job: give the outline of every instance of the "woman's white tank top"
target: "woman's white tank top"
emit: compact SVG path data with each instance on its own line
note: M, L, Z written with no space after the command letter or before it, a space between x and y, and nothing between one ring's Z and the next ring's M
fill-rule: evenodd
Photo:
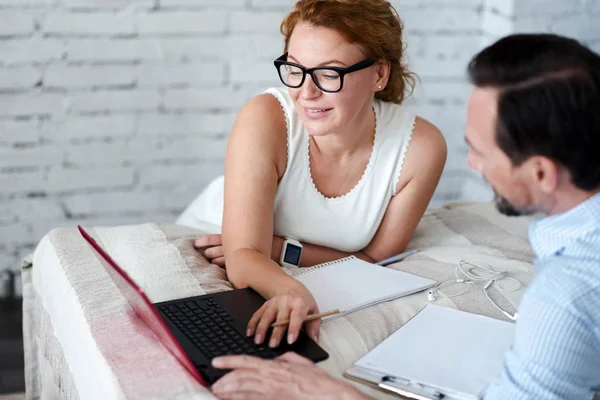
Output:
M285 172L279 183L274 204L274 235L293 238L302 242L315 244L347 252L354 252L362 250L370 243L377 231L396 189L415 122L415 116L402 105L375 100L373 105L376 115L376 129L373 149L367 166L361 178L354 188L340 197L328 198L318 191L312 179L309 164L309 136L296 112L291 98L286 88L270 88L265 92L277 97L285 113L287 124L287 163Z

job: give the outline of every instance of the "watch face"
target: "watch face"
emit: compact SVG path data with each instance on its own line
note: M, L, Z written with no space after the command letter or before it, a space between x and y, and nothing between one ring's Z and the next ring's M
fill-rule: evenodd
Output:
M288 243L286 249L284 257L284 262L287 263L295 265L299 265L300 258L301 254L301 247L295 245L290 243Z

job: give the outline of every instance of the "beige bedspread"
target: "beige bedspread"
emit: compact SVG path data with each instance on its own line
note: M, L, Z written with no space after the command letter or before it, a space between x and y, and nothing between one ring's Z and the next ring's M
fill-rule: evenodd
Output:
M32 399L204 399L213 398L209 392L194 381L133 313L75 228L61 228L47 234L35 250L32 268L23 270L24 294L24 320L27 398ZM425 214L409 246L421 251L392 267L438 280L448 275L460 260L486 262L495 268L505 270L524 284L520 291L502 293L493 290L491 295L504 309L513 310L512 304L517 305L533 273L531 249L527 241L527 218L508 218L500 216L489 203L451 205ZM205 232L173 225L148 224L112 227L90 227L91 234L142 287L154 302L232 289L223 270L210 264L192 248L192 241ZM330 359L318 365L340 379L345 369L401 326L428 303L426 293L422 292L390 302L378 305L323 324L319 343L330 353ZM437 304L501 319L506 319L487 300L479 286L459 297L438 299ZM386 394L354 382L360 389L376 398L393 398ZM444 289L449 293L463 289L449 286ZM444 327L439 328L439 340L444 340Z

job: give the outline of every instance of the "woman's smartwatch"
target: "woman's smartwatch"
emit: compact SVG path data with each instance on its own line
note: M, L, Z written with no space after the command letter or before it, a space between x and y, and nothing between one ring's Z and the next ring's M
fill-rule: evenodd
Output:
M290 267L295 268L299 267L302 250L302 244L294 239L285 238L282 248L280 256L280 265L284 267Z

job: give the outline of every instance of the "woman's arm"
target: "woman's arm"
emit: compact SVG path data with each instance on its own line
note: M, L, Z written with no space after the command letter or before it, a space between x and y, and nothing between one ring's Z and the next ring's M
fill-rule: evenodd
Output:
M437 127L425 120L417 117L413 131L413 135L407 150L405 159L396 190L396 195L392 198L377 232L371 242L363 251L369 257L378 261L400 253L405 250L429 204L439 182L447 157L447 151L445 139Z
M251 287L268 300L253 316L248 323L248 335L255 335L255 343L262 343L272 322L289 319L288 331L288 342L295 342L306 316L310 313L319 313L318 307L313 296L300 282L286 274L277 262L271 259L273 235L273 218L274 200L279 179L283 176L287 161L287 135L286 120L279 103L273 96L266 94L250 100L242 109L237 117L229 139L226 156L224 202L222 232L224 255L227 260L226 269L229 280L237 288ZM285 331L285 327L275 327L268 344L273 347L278 345ZM320 325L320 320L312 320L305 325L308 334L316 338Z
M227 262L227 271L229 280L236 288L251 287L267 298L274 296L273 289L281 281L285 282L289 280L280 267L270 259L273 230L273 205L278 181L283 174L285 168L286 142L286 130L285 117L277 100L272 95L262 95L252 99L242 107L236 119L229 138L226 154L224 202L222 236Z

